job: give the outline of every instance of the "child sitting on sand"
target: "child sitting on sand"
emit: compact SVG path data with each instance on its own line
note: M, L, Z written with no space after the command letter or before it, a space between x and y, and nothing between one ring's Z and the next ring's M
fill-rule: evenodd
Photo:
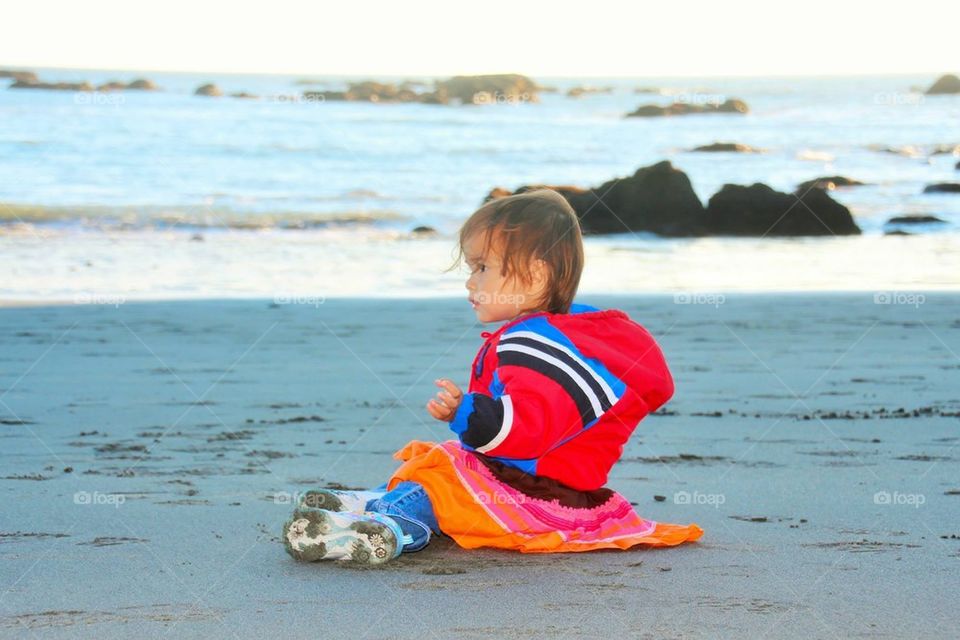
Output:
M563 552L645 545L666 546L696 540L703 534L699 526L660 523L640 518L625 497L603 485L638 422L671 399L675 386L660 349L650 334L619 309L603 310L573 301L584 264L581 230L575 212L561 195L545 188L489 201L462 225L456 267L465 259L472 270L465 287L480 323L507 322L495 331L480 334L485 340L472 363L467 394L448 378L435 381L441 389L425 406L432 417L448 423L456 438L438 443L413 440L393 455L403 462L385 483L369 491L316 490L307 492L282 530L286 550L296 559L310 561L329 559L378 564L427 546L433 533L448 535L462 548L495 547L528 552Z

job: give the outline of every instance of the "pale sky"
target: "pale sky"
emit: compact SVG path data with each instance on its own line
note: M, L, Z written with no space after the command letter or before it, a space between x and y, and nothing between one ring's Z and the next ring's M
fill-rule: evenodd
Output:
M0 68L60 67L150 70L355 75L441 75L516 72L536 76L636 76L809 75L960 72L956 27L960 13L956 0L914 0L906 4L849 0L809 0L785 3L772 0L693 0L665 2L587 0L583 2L415 0L374 2L275 0L22 0L6 4L0 48Z

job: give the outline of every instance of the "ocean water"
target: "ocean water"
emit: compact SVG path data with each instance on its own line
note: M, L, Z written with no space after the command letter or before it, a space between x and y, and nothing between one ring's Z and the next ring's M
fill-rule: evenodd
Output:
M110 294L134 298L277 295L281 292L339 295L448 295L462 290L462 274L445 272L457 227L494 187L541 183L593 186L664 159L686 172L703 203L726 183L764 183L785 192L818 175L844 175L870 184L833 192L833 197L850 208L865 235L855 238L670 240L630 233L587 239L588 267L581 290L612 292L680 290L960 289L960 194L922 194L927 183L960 180L956 154L929 155L933 148L960 145L960 96L923 96L934 76L787 78L535 78L560 91L540 94L540 101L472 106L308 101L299 96L307 88L339 88L352 78L318 78L312 87L297 76L213 75L36 69L43 81L153 79L161 92L84 93L7 89L0 79L0 299L41 299ZM662 118L623 118L640 104L744 99L752 111L746 116L716 114ZM912 236L884 236L890 216L932 214L948 222L914 228ZM718 141L738 142L766 149L758 154L691 153L689 148ZM259 95L259 100L197 97L192 90L206 82ZM568 99L565 89L579 85L610 86L613 91ZM412 238L408 232L418 224L435 227L438 238ZM636 87L656 87L659 93L634 93Z

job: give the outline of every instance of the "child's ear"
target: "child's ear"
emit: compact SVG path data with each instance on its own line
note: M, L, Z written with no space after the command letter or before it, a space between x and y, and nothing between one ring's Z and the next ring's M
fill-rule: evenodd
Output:
M544 260L539 258L534 260L533 267L534 282L539 286L542 286L546 284L549 275L548 270L548 266Z

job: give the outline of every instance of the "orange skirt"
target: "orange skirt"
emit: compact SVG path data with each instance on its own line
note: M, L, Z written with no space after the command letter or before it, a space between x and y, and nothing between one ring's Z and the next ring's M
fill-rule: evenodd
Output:
M425 488L441 530L463 548L491 547L518 550L525 553L578 552L606 548L626 549L641 544L654 547L671 546L700 539L704 531L696 524L684 525L661 523L641 518L626 498L615 491L603 505L589 508L575 508L530 496L499 480L476 455L460 446L456 439L438 443L413 440L394 454L393 458L404 461L388 480L388 491L404 480L419 482Z

